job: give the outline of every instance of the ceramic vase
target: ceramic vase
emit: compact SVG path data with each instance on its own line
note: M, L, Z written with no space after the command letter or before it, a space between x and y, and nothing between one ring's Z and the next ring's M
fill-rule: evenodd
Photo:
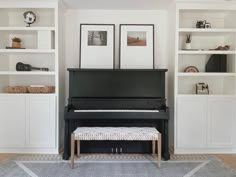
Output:
M191 49L191 43L185 43L185 47L183 47L187 50Z

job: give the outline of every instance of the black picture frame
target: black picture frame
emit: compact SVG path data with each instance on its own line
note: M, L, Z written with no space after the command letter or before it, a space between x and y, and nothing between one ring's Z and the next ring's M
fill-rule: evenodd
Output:
M113 24L91 24L81 23L80 26L80 41L79 68L96 69L113 69L115 65L115 25Z

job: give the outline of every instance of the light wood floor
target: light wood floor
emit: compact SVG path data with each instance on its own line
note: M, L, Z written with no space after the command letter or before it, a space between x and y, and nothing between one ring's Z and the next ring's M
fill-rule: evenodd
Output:
M236 154L219 154L215 155L215 156L222 160L225 164L230 166L232 168L236 170Z
M236 154L216 154L218 155L213 155L216 157L220 159L227 165L236 170ZM21 156L18 154L0 154L0 161L9 159L13 159L17 157L17 156Z
M0 161L4 160L11 159L18 156L18 154L4 154L0 153Z

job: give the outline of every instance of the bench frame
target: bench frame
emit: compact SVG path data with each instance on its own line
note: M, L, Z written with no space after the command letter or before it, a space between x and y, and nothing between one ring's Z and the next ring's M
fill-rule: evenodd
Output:
M157 139L153 139L152 142L152 155L154 159L155 157L156 148L156 144L157 142L157 147L158 147L157 151L158 157L158 166L160 169L161 163L160 165L161 161L161 153L162 155L161 151L162 147L161 143L162 141L162 136L160 132L158 132L158 137ZM72 170L74 167L74 155L75 145L75 141L77 141L77 156L79 159L80 155L80 141L82 141L78 138L75 138L75 133L73 133L75 132L71 133L71 163L70 165ZM100 140L95 140L98 141ZM122 140L125 141L127 140ZM86 141L85 139L84 141Z

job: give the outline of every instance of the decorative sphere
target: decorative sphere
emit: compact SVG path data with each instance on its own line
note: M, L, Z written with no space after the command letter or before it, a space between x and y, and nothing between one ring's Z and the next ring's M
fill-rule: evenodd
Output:
M29 25L27 26L30 27L30 25L34 23L36 20L36 16L34 12L30 11L26 11L26 13L25 11L23 15L24 17L24 22Z

